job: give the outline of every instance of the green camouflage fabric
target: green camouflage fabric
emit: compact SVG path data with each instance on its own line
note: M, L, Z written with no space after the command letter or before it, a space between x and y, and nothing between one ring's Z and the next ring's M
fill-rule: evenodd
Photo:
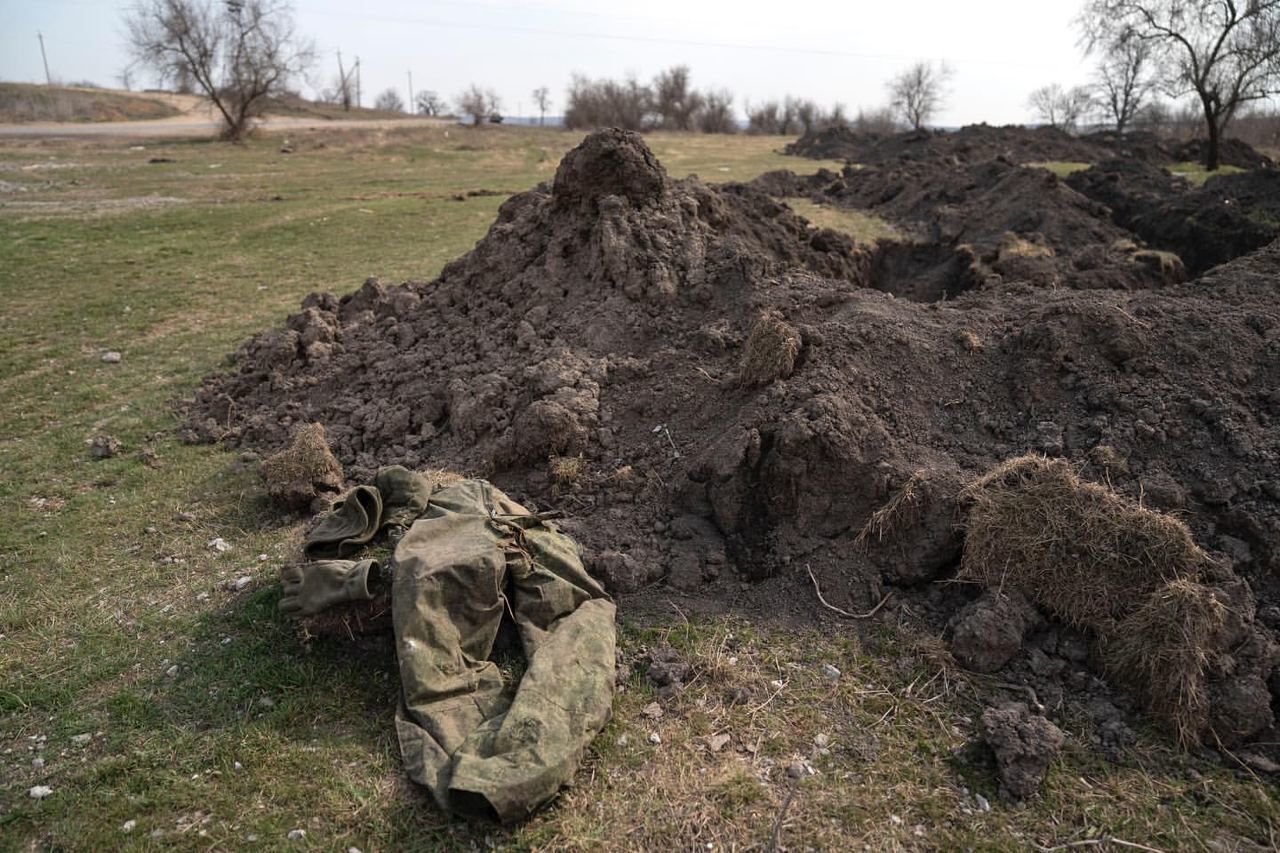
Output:
M511 822L533 813L571 779L587 746L609 719L615 685L615 605L583 567L576 544L543 515L534 515L485 480L466 480L431 492L426 480L400 467L380 469L373 487L359 487L311 532L303 549L311 557L355 552L384 532L397 541L392 558L392 610L402 690L395 726L409 777L428 788L441 806L454 812ZM526 670L513 695L491 657L505 615L514 622L527 659ZM352 594L354 576L363 577L350 561L330 560L314 599Z

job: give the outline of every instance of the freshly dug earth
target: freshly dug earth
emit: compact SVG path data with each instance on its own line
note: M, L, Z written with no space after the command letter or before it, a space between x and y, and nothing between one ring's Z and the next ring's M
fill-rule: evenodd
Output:
M1161 165L1182 162L1200 162L1203 157L1203 140L1174 141L1145 132L1116 133L1104 131L1076 137L1053 127L1030 128L1017 125L997 127L977 123L952 131L912 130L890 135L861 133L847 128L828 128L805 133L801 138L785 147L783 153L816 159L841 159L861 165L881 165L905 161L946 160L956 163L979 162L1000 157L1014 163L1073 162L1094 163L1119 157ZM1274 168L1274 162L1239 139L1225 139L1220 146L1221 163L1245 169Z
M1000 462L1033 450L1068 459L1131 501L1181 515L1198 545L1251 584L1259 615L1239 614L1266 635L1279 626L1280 510L1280 305L1275 298L1280 242L1194 280L1131 289L1126 267L1136 250L1099 246L1099 267L1111 270L1079 290L1064 266L1061 287L1045 287L1037 267L992 274L963 246L861 248L835 232L816 230L756 187L670 180L637 135L602 130L565 157L553 183L509 198L487 236L433 280L392 286L373 280L346 297L314 293L284 325L246 340L227 371L208 378L188 407L191 435L273 451L285 445L295 424L320 422L350 479L363 482L380 465L432 466L488 477L527 506L561 508L592 569L620 594L660 581L705 603L805 620L816 614L810 571L832 605L867 610L894 589L938 631L979 590L924 582L953 576L961 554L961 489ZM1084 702L1120 738L1117 702L1089 665L1088 641L1070 626L1028 618L1027 640L1000 672L1028 684L1055 713ZM1227 677L1218 701L1247 710L1232 725L1237 737L1270 740L1271 715ZM1094 204L1046 178L992 168L1011 193L1063 195L1084 210ZM1113 222L1080 223L1090 240L1108 240ZM906 619L892 601L880 614Z
M1211 177L1198 189L1158 167L1131 160L1110 160L1068 176L1067 185L1110 209L1113 222L1156 248L1176 252L1190 271L1196 273L1259 248L1280 237L1280 171L1268 169Z

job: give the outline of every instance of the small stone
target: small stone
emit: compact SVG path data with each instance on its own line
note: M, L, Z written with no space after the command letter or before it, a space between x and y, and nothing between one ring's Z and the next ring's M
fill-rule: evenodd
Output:
M786 684L780 679L776 679L769 682L771 688L775 690L781 690Z
M130 833L137 827L137 820L131 819L124 822L120 827L120 831L124 833Z
M242 576L233 581L232 588L238 592L245 590L251 583L253 579L249 576Z
M171 666L166 670L165 674L168 678L172 679L176 678L179 673L179 666L175 664Z
M263 696L258 699L258 704L262 707L270 709L275 707L275 701L269 697Z
M656 720L661 718L665 713L659 703L653 702L643 708L641 714L645 717Z
M726 734L720 734L709 737L707 742L711 751L718 753L727 745L730 740L730 735Z
M362 851L356 847L352 846L347 848L346 853L362 853Z
M814 745L820 748L827 747L829 743L829 736L824 733L820 733L814 737Z
M288 840L293 841L298 841L304 839L306 836L306 831L301 828L290 830L287 835Z
M990 802L982 794L975 794L975 801L978 807L981 812L989 812L991 808Z
M122 354L118 351L107 351L102 354L101 359L103 363L113 364L122 362Z
M37 757L32 759L32 765L33 769L40 770L44 768L45 764L45 760L41 757Z
M51 794L52 790L49 786L38 785L29 789L28 793L31 798L41 800Z
M900 825L904 822L901 817L895 814L890 814L890 822L896 826Z
M71 737L71 742L76 745L82 746L87 744L92 739L92 735L89 733L81 733Z
M805 762L797 760L789 764L786 771L788 776L794 779L798 779L813 774L813 770Z
M189 512L180 512L175 516L175 520L179 522L184 522L188 523L196 521L196 516Z
M648 737L648 742L652 745L659 745L663 742L660 736L657 732L652 732Z
M629 743L629 736L624 733L618 737L616 741L616 745L620 747L626 747Z
M112 436L105 434L101 434L93 437L90 447L90 454L93 459L104 459L114 457L120 451L120 444L119 440Z
M827 678L833 680L838 680L841 676L841 671L836 667L830 664L823 664L821 668L822 675Z
M144 533L148 535L155 535L159 530L154 526L148 526L144 528Z
M239 771L243 769L243 765L239 761L233 762L233 770Z
M231 549L230 544L220 537L215 537L207 542L207 547L219 553L225 552Z

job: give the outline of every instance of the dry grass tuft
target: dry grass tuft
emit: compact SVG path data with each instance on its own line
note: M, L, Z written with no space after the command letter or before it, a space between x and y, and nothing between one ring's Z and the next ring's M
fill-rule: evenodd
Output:
M1011 257L1025 257L1030 258L1053 257L1055 253L1052 247L1043 243L1028 240L1012 232L1006 232L1002 238L998 250L998 259L1002 260Z
M740 381L745 386L761 386L791 375L801 346L801 338L798 331L777 314L767 313L760 316L752 329L745 345L740 368Z
M1145 249L1132 252L1132 260L1149 268L1159 273L1162 280L1167 283L1180 283L1186 280L1187 276L1185 265L1180 257L1172 252Z
M892 536L895 530L909 526L919 519L920 506L925 497L924 490L925 474L923 470L916 470L909 478L902 488L898 490L890 500L871 514L855 541L855 547L862 548L873 538L880 543L888 536Z
M1006 461L969 486L961 496L971 503L961 575L991 588L1012 587L1072 626L1094 633L1110 673L1145 697L1152 715L1169 725L1183 744L1196 743L1208 713L1203 680L1212 638L1225 616L1225 607L1208 588L1197 583L1211 558L1193 542L1188 528L1176 518L1131 504L1103 486L1082 481L1067 462L1030 455Z
M576 456L552 456L549 461L549 473L552 481L553 491L557 494L565 490L571 489L576 485L584 471L586 465L584 457L580 454Z
M1015 588L1074 627L1095 631L1128 614L1133 603L1170 580L1197 578L1210 559L1194 542L1186 525L1173 517L1131 504L1102 486L1082 481L1067 462L1029 454L1004 462L966 488L961 498L970 504L961 574L989 588Z
M1149 595L1137 609L1118 624L1102 642L1102 656L1108 672L1140 693L1153 713L1166 725L1184 746L1196 746L1208 722L1208 702L1204 676L1211 639L1224 623L1228 610L1210 588L1185 578L1166 583Z
M955 335L955 340L968 351L973 352L980 352L986 347L980 336L970 330L960 330Z
M323 426L319 423L303 424L295 430L289 447L263 460L260 466L260 474L269 498L280 507L287 510L304 510L313 505L317 498L336 496L341 489L344 478L341 466L331 452L327 443Z

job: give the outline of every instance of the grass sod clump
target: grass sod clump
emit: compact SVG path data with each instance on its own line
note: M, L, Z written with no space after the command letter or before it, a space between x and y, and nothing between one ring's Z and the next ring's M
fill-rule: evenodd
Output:
M695 664L694 674L657 721L643 713L657 698L638 665L628 664L609 728L593 745L572 788L526 824L506 829L451 820L404 780L392 727L398 682L390 644L300 638L277 613L279 567L298 555L304 525L270 508L255 468L232 451L178 443L172 405L254 330L278 327L312 290L352 291L368 276L425 280L475 243L492 221L502 197L464 197L472 189L519 190L546 179L578 135L537 129L290 132L291 155L269 134L238 147L207 142L125 141L0 141L4 180L24 186L0 211L0 393L0 509L7 519L0 545L0 849L431 849L764 848L774 832L791 849L1027 847L1115 836L1166 850L1219 840L1227 848L1275 844L1280 811L1272 788L1228 766L1172 750L1165 739L1143 732L1129 762L1108 763L1087 745L1087 728L1076 728L1040 799L1014 810L996 802L994 770L967 750L981 706L948 670L904 647L899 629L886 627L856 641L845 622L818 630L728 619L649 619L625 605L619 642L629 662L657 642L672 645ZM657 134L648 139L672 174L741 180L798 162L775 153L783 139ZM119 456L92 461L85 442L103 430L121 440ZM181 200L162 209L121 203L151 194ZM794 780L785 769L799 758L817 772ZM100 361L107 348L124 353L118 365ZM838 682L822 675L823 662L842 670ZM43 800L27 796L37 784L53 789ZM139 458L144 447L156 452L158 468ZM714 753L707 734L731 737ZM965 787L994 803L985 812ZM749 701L727 702L742 685Z
M1067 461L1029 455L1007 460L966 488L961 499L969 504L961 576L991 589L1015 589L1068 625L1092 633L1103 649L1108 670L1146 699L1148 708L1188 746L1197 743L1207 720L1204 675L1213 633L1222 623L1225 607L1199 582L1211 558L1195 544L1185 524L1174 517L1133 505L1103 486L1081 480Z
M312 506L317 500L335 497L343 486L344 478L342 467L329 449L322 423L301 424L294 430L290 446L264 459L260 465L259 472L267 495L274 504L287 511L299 511Z
M793 371L801 346L801 337L798 331L780 316L766 313L760 316L752 328L744 346L739 372L739 381L746 387L766 385L778 379L789 377Z

